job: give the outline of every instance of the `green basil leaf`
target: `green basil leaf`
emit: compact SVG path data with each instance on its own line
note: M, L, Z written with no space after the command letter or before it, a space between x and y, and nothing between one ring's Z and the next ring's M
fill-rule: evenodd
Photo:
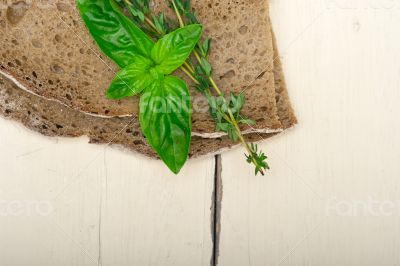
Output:
M77 5L81 15L89 31L103 52L122 68L130 64L135 56L139 54L143 56L150 57L150 53L155 43L139 28L123 14L121 12L117 4L112 0L77 0Z
M179 29L172 32L166 35L157 42L153 48L151 52L151 56L157 65L157 69L161 72L167 75L171 73L183 64L189 56L198 42L201 36L202 32L202 26L198 24L193 24Z
M124 68L118 72L116 76L112 82L107 92L106 96L110 99L119 99L127 97L133 96L141 92L146 88L153 82L153 78L149 71L153 66L154 64L151 60L141 56L136 56L133 63Z
M188 156L191 138L191 109L189 92L185 82L174 76L166 76L163 80L159 80L151 84L144 92L141 96L140 103L140 123L141 129L146 137L148 142L158 154L171 171L177 174L180 170L186 161Z

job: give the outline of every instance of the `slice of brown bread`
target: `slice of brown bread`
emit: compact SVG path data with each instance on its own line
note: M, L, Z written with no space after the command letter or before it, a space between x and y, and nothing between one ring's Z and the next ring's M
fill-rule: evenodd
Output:
M139 128L136 117L117 117L109 119L105 118L91 116L65 106L57 102L52 101L30 93L21 89L10 80L0 77L0 115L12 119L21 123L31 130L35 131L47 136L70 137L88 136L91 143L96 143L113 145L117 145L153 158L158 158L153 150L147 143ZM225 137L212 139L194 136L191 145L190 157L197 157L217 152L222 149L235 145ZM262 137L257 135L255 138Z
M118 68L100 52L89 35L75 7L75 1L52 2L44 3L39 1L1 0L4 9L0 10L0 43L1 47L0 62L1 71L10 74L29 90L41 96L58 101L77 110L103 116L119 116L138 115L138 97L116 101L106 100L104 93ZM268 1L194 0L193 4L206 28L206 34L214 38L213 51L210 57L213 64L217 82L225 92L246 90L246 103L243 114L257 121L255 128L260 132L279 131L282 127L277 114L273 67L273 48L271 32L268 17ZM214 124L205 108L198 108L203 111L193 114L193 131L202 136L215 137Z
M298 122L293 109L292 105L291 105L287 88L286 82L283 71L282 66L281 57L280 59L279 51L276 38L271 26L272 37L274 52L274 68L273 73L274 71L275 89L275 96L279 119L284 129L288 129L294 125Z
M133 117L115 118L108 119L91 116L65 106L57 102L45 99L21 89L9 80L0 76L0 114L17 121L23 124L27 127L44 135L50 136L75 137L86 135L90 138L90 143L102 143L120 145L124 147L151 157L157 157L152 150L147 144L139 129L137 119ZM280 120L286 128L293 126L297 121L293 113L287 96L287 92L282 73L279 70L274 72L276 76L276 86L279 114L281 115ZM205 139L194 136L192 142L190 156L195 157L215 153L235 145L226 137L211 139ZM245 136L252 141L258 141L272 136L273 134L252 133ZM281 64L279 58L278 53L275 46L275 67L280 69Z

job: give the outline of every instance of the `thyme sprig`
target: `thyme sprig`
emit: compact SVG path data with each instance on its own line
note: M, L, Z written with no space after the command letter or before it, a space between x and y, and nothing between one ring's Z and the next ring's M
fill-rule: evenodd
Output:
M254 125L255 121L244 117L241 112L245 102L245 96L243 92L236 95L232 92L228 101L224 94L218 86L213 77L213 68L208 59L211 49L212 39L207 37L203 42L198 42L196 47L192 53L194 60L190 58L181 66L181 70L194 82L193 87L195 88L206 97L210 108L210 113L216 124L216 131L227 133L230 139L235 142L240 141L248 153L245 155L247 163L255 165L255 174L261 173L263 176L265 170L270 168L266 161L267 157L263 152L258 150L257 144L247 142L240 128L241 125ZM191 0L169 0L169 6L176 15L176 20L166 17L164 13L154 14L150 7L150 0L119 0L118 2L128 10L134 22L153 38L158 39L179 27L183 27L190 24L198 24L200 23L197 17L191 6Z

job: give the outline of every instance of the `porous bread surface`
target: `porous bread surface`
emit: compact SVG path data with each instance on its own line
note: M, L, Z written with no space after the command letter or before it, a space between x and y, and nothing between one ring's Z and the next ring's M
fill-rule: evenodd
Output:
M57 102L45 99L22 90L9 80L1 78L0 74L0 114L4 116L18 121L27 127L44 135L50 136L71 137L76 137L84 135L89 137L91 143L101 143L119 145L147 156L156 158L156 153L148 146L144 137L141 133L136 118L132 117L120 118L112 118L108 119L91 116L67 107ZM295 124L296 120L291 108L281 70L274 71L276 78L276 96L281 121L285 128L289 128ZM212 154L236 145L226 137L211 139L205 139L198 137L193 137L191 146L190 157L198 157L203 155ZM259 141L275 135L269 134L254 133L252 134L247 134L246 138L251 141ZM275 53L274 58L279 59L279 55L275 46L274 48ZM275 61L276 66L280 66L280 59Z
M108 100L105 96L105 91L118 69L109 59L100 52L87 32L75 7L75 1L66 1L54 3L50 1L43 1L43 6L36 1L30 1L0 0L5 8L1 9L0 23L5 25L0 29L1 33L0 42L2 47L0 66L7 72L11 74L29 89L35 93L50 99L56 99L71 107L94 114L115 115L129 110L131 114L137 112L137 98L127 99L119 101Z
M91 116L75 110L58 103L38 96L21 89L9 80L4 78L0 78L0 112L5 116L20 122L29 128L42 134L47 136L76 137L86 135L90 138L90 143L114 143L123 144L134 150L149 156L155 155L146 142L139 128L137 119L129 117L107 119Z
M268 1L246 0L239 1L229 0L192 0L192 5L198 15L201 22L204 26L204 35L212 38L212 46L211 53L209 58L212 66L214 66L213 76L216 82L228 96L230 92L239 93L244 91L246 96L246 103L243 110L243 115L251 118L257 122L254 128L259 129L264 128L277 129L282 127L278 117L275 99L274 66L273 60L274 58L273 39L269 17ZM203 126L199 129L212 127L214 121L210 120L208 114L203 113L196 117ZM154 2L156 11L163 11L168 10L168 1L159 0ZM170 10L169 17L173 15Z
M2 7L0 17L1 32L0 41L2 47L0 57L0 70L9 73L33 92L49 99L55 99L77 110L107 116L138 115L138 98L134 97L118 101L107 100L104 95L118 68L101 53L89 35L75 7L75 1L51 2L46 6L35 1L1 0ZM224 92L239 92L245 89L247 102L243 110L243 114L257 121L256 129L278 129L282 127L278 117L274 91L273 55L272 40L268 17L268 8L267 1L236 1L230 0L214 1L197 0L192 2L206 28L206 34L214 38L212 52L210 59L214 67L214 77ZM194 112L193 117L193 131L201 133L213 133L216 127L208 112L201 112Z
M273 41L274 55L274 68L273 73L274 71L275 89L275 96L279 119L284 129L287 129L298 123L292 106L290 101L286 83L282 67L282 63L281 59L279 55L279 51L276 38L271 26L272 37Z
M140 131L137 121L134 117L114 118L109 119L91 116L65 106L59 103L38 96L25 91L16 86L13 82L4 78L0 77L0 115L12 119L21 123L28 128L47 136L70 137L88 136L91 143L95 143L111 145L117 145L153 158L158 158L153 150L147 143L145 138ZM192 137L191 148L189 155L192 158L218 152L222 149L228 148L234 145L227 137L211 139L204 139L200 137ZM253 135L249 134L250 139L258 140L267 135Z

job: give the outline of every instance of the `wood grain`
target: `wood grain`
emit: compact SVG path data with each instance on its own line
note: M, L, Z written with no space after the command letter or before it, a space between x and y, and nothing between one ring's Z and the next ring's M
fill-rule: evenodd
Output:
M387 8L376 6L369 1L271 1L272 20L283 57L284 68L291 98L299 120L299 126L288 132L273 139L262 145L269 156L272 169L265 177L253 177L253 168L245 165L242 159L242 150L225 154L222 158L223 195L221 221L220 265L349 265L353 266L382 265L399 265L400 191L400 125L399 120L400 48L400 10L398 6Z
M283 61L291 99L299 119L298 127L263 144L262 148L267 152L272 169L265 177L254 177L252 168L244 162L242 149L222 154L222 192L220 229L218 253L218 265L284 265L353 266L400 265L400 231L400 125L399 121L400 77L400 8L395 0L385 5L377 1L329 1L271 0L272 19ZM209 265L212 255L211 225L214 166L214 158L191 161L178 177L171 176L161 163L113 149L85 144L88 139L71 140L46 138L33 133L12 122L0 119L0 265L179 265Z
M0 265L142 265L209 265L212 255L211 212L214 171L214 157L191 161L179 176L171 175L160 162L147 159L115 149L99 146L88 145L86 137L76 140L47 138L31 132L14 122L0 119L0 170Z

